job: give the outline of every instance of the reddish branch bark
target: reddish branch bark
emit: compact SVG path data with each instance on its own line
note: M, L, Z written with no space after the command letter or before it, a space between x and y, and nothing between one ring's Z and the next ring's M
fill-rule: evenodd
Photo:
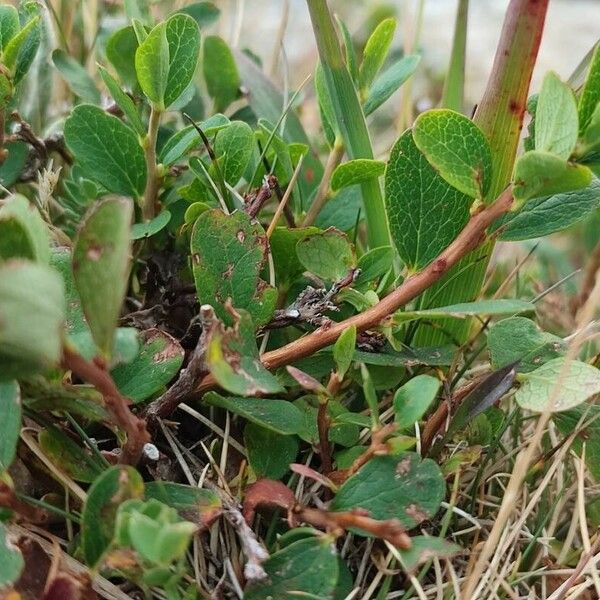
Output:
M91 384L103 395L106 408L116 425L124 430L127 435L127 439L120 456L120 463L136 464L141 457L145 443L150 442L150 437L147 431L145 421L139 418L130 411L127 400L121 395L109 373L94 363L86 360L78 354L65 347L63 351L62 365L85 381Z

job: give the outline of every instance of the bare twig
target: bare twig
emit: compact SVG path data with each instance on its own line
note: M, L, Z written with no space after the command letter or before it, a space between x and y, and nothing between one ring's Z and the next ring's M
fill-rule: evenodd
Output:
M90 383L103 395L107 411L112 417L115 424L123 429L127 435L127 440L120 456L120 462L128 464L136 464L142 455L144 446L150 439L146 426L145 421L139 418L130 411L127 400L122 396L108 372L93 362L88 361L67 347L64 347L62 361L64 367L70 370L84 380Z

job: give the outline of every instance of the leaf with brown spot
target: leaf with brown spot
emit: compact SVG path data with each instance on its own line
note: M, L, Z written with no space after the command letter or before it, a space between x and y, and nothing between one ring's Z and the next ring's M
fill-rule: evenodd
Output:
M149 329L140 334L141 347L137 356L132 362L120 365L111 371L111 375L122 394L137 403L146 400L159 391L171 381L180 370L184 357L184 350L176 339L160 329Z
M246 489L243 505L243 515L247 523L251 525L256 511L258 507L281 508L287 511L291 510L296 502L294 494L290 489L281 482L269 479L260 479Z
M232 317L225 306L229 299L234 308L247 310L258 327L270 321L274 311L277 293L275 289L261 280L260 275L266 263L268 243L264 230L260 224L240 210L226 216L221 210L213 209L203 212L195 223L191 238L191 248L194 277L199 303L212 305L218 317L227 324L232 324Z

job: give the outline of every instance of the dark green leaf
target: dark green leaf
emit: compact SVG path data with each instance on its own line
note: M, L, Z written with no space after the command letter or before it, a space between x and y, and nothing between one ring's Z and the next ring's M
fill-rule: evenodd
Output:
M452 187L437 173L414 143L411 132L408 131L401 136L392 149L385 177L385 198L391 234L401 259L412 269L420 269L432 261L461 231L469 219L469 209L473 199Z
M302 415L295 405L288 401L272 399L262 399L231 397L225 397L213 392L209 392L202 399L212 405L221 407L241 416L249 421L276 433L283 435L291 435L299 433L303 428Z
M413 135L416 145L431 164L448 183L463 193L473 198L485 198L492 176L492 163L490 146L485 136L472 121L460 113L447 109L434 109L421 114L414 123Z
M226 300L231 299L234 308L247 310L251 315L257 327L269 321L275 307L276 291L260 279L260 274L266 261L267 240L264 231L259 223L252 221L246 213L237 211L230 215L226 215L218 209L212 209L201 214L195 222L191 237L191 249L194 278L200 303L212 305L218 317L226 323L232 323L231 315L225 308Z
M594 177L589 186L573 191L533 199L527 202L515 212L509 213L497 221L493 228L500 229L499 238L504 241L515 241L541 237L563 230L581 220L593 211L600 207L600 181Z
M208 36L204 39L203 48L203 62L204 76L208 92L214 101L214 110L218 112L225 110L238 96L240 85L240 77L234 57L226 42L218 36Z
M297 437L289 435L282 435L250 422L246 426L244 430L244 444L248 453L248 461L257 478L267 478L277 480L284 476L289 470L289 464L295 462L299 449L299 442Z
M117 30L107 39L106 52L107 57L124 83L132 89L138 85L135 64L135 57L138 46L138 41L133 27L129 26Z
M91 567L96 566L113 538L115 527L115 520L118 508L127 499L141 499L144 494L144 483L142 478L134 468L127 466L113 466L105 471L97 478L89 489L82 513L81 538L81 547L86 563Z
M138 111L131 97L123 91L117 81L103 68L99 67L100 74L111 95L116 103L123 112L130 124L140 136L145 136L146 132Z
M589 69L583 89L580 95L578 108L579 118L579 131L582 135L587 129L593 114L600 101L600 45L597 44L591 60Z
M0 471L4 472L10 467L16 456L17 444L19 440L21 428L21 396L19 386L16 381L11 381L4 383L0 383Z
M4 524L0 523L0 588L4 589L17 581L25 566L24 560L20 551L11 540L9 542L7 529Z
M492 326L488 334L488 347L490 352L492 368L497 369L512 363L519 361L517 368L519 372L528 372L533 370L550 360L562 355L566 351L567 345L562 339L554 335L541 331L532 320L522 317L515 317L502 320Z
M0 8L0 52L6 47L8 43L18 32L20 28L19 18L17 9L13 6L9 5L2 5Z
M167 23L163 22L155 26L145 39L137 48L135 56L135 67L138 81L146 97L160 109L165 109L165 95L169 73L169 46L166 34Z
M252 156L254 145L254 135L250 126L241 121L233 121L230 125L220 130L217 134L214 146L215 154L219 160L222 175L226 182L233 186L237 184L245 171Z
M108 198L94 205L87 214L78 233L73 250L73 276L81 300L82 308L98 348L104 356L109 356L112 347L114 334L128 282L130 258L130 227L132 216L131 202L124 198Z
M435 515L445 494L445 483L439 467L433 460L427 459L422 460L416 453L405 453L395 456L375 456L342 485L331 503L330 511L345 511L360 508L368 511L371 517L379 520L398 519L408 528L412 528Z
M337 583L339 572L337 558L329 536L301 539L273 554L262 565L266 572L268 577L263 581L251 583L244 591L244 600L254 600L279 599L300 597L313 598L331 598Z
M131 239L134 240L149 238L165 228L171 219L171 213L165 209L150 221L137 223L132 226L131 231Z
M134 131L117 118L104 112L101 108L90 105L80 105L75 108L65 123L65 140L70 150L89 177L100 183L109 191L138 198L144 190L147 174L144 154Z
M280 284L290 284L304 272L304 268L297 255L296 250L296 245L299 240L306 238L319 232L316 227L300 228L291 229L283 227L277 227L273 232L269 240L275 268L276 276L276 281Z
M34 59L39 47L40 39L40 15L33 15L17 34L8 42L3 51L2 56L2 62L13 74L13 80L14 84L18 84L26 74Z
M121 393L135 402L140 402L149 398L169 383L179 371L184 359L184 352L177 340L165 332L157 329L150 329L142 332L140 336L142 345L138 354L132 362L118 366L112 370L111 374Z

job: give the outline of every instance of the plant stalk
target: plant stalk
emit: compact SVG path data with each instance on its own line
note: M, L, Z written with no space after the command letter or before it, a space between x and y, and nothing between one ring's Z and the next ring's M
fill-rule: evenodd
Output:
M459 0L455 24L453 43L450 61L442 95L441 106L459 112L463 112L464 108L464 95L466 51L467 29L468 20L469 0Z
M161 116L161 111L152 105L149 121L148 132L144 142L144 147L147 171L147 178L146 185L142 201L142 216L144 221L148 221L155 217L156 206L160 184L157 166L156 146Z
M508 7L491 75L486 90L474 116L474 121L488 138L492 153L493 175L489 191L484 201L488 203L497 197L510 181L520 137L532 73L536 62L549 0L511 0ZM474 300L480 293L493 247L491 241L471 254L458 264L444 279L427 291L421 302L421 308L430 308ZM470 326L470 319L459 322L447 320L440 322L439 329L426 326L419 327L414 342L420 346L434 346L448 343L448 339L455 339L461 342L466 341Z
M365 158L370 159L374 157L371 143L363 111L354 85L345 63L329 9L326 0L307 0L308 7L327 88L335 113L337 127L341 135L347 153L350 159ZM368 241L371 248L390 245L390 238L386 213L381 188L377 178L373 178L361 185L363 201L366 216Z

